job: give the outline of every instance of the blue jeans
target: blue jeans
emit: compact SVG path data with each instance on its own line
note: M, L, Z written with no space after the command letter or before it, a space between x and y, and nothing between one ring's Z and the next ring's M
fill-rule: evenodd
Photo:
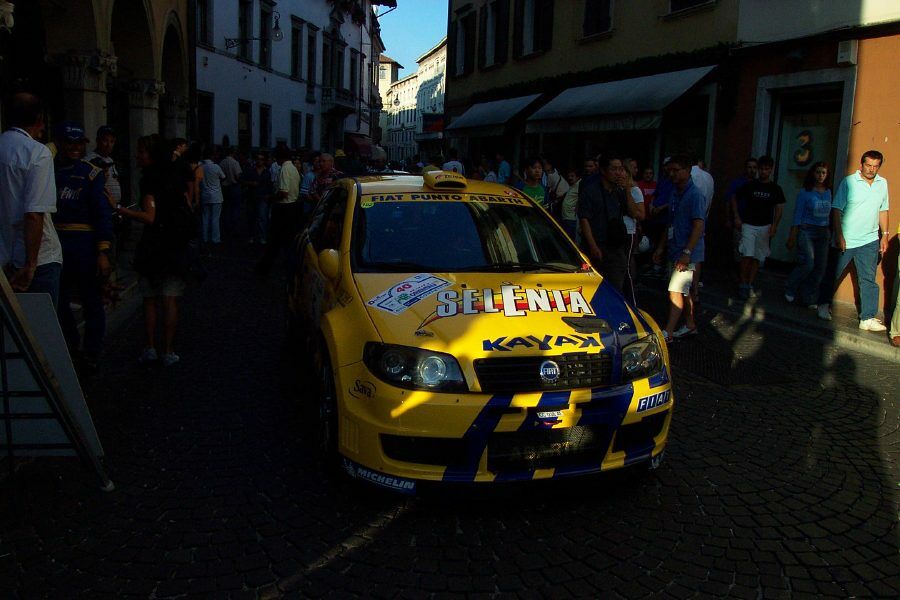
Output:
M833 277L829 277L828 273L831 269L827 269L825 278L820 289L819 304L826 304L830 303L839 280L851 262L855 263L859 284L859 290L861 303L860 314L860 321L875 317L878 309L879 287L875 280L878 259L879 241L875 240L867 244L841 252L834 248L830 248L829 264L834 263ZM830 279L832 284L828 285L826 279Z
M810 304L814 303L827 263L830 234L828 226L800 225L797 241L797 265L787 279L785 291L787 295L798 297L802 304Z
M46 293L50 295L54 309L58 306L62 264L54 262L46 264L37 267L31 283L27 291L29 293Z
M212 204L202 204L202 242L211 242L216 244L220 243L220 221L222 209L222 203L216 203Z

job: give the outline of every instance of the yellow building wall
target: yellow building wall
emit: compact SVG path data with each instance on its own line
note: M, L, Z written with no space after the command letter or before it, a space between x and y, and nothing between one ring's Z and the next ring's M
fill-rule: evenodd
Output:
M447 103L457 107L475 93L567 73L577 73L628 62L647 57L690 52L735 41L737 33L739 0L719 0L710 6L675 17L667 17L670 0L613 0L612 31L587 38L582 36L585 0L557 0L554 4L552 48L549 52L514 59L513 52L515 0L510 1L509 54L505 64L483 70L476 69L465 77L448 77ZM455 20L457 9L470 2L466 0L452 0L450 13ZM475 0L472 4L477 10L486 4L486 0ZM577 76L572 79L573 87L580 84Z
M879 174L888 180L892 203L889 212L889 222L892 235L889 251L880 264L877 273L877 280L881 288L880 307L890 306L890 294L885 294L885 289L890 290L897 268L897 256L900 244L895 234L900 223L900 114L898 110L897 93L900 88L900 72L897 68L897 58L900 54L900 35L890 36L860 40L858 47L858 65L849 153L843 174L853 173L858 169L861 155L866 151L872 149L883 152L885 159ZM847 275L839 288L836 296L837 300L852 302L857 294L851 277Z

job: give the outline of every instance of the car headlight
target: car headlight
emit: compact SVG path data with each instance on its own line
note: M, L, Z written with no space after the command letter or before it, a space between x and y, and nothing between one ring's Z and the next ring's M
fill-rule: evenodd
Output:
M624 347L622 351L622 382L625 383L652 376L660 371L663 366L662 353L659 344L655 335L649 335Z
M364 351L364 362L371 372L383 381L401 388L453 392L466 392L468 389L457 360L449 354L396 345L368 342Z

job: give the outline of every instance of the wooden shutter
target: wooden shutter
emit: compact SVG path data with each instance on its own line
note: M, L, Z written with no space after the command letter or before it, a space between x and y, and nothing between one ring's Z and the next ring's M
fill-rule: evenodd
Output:
M554 0L536 0L537 4L537 9L535 17L535 29L536 33L535 44L535 49L541 51L549 51L552 46L553 18Z
M510 7L509 0L497 0L495 10L495 63L500 64L506 62L508 51L509 27L509 13Z
M472 12L463 19L465 51L464 56L465 58L464 73L468 74L474 71L476 54L476 13Z
M525 0L516 0L514 9L513 32L513 58L520 58L523 54L523 39L524 17L524 6Z
M477 63L479 69L483 69L486 62L487 23L488 4L479 9L478 14L478 50Z

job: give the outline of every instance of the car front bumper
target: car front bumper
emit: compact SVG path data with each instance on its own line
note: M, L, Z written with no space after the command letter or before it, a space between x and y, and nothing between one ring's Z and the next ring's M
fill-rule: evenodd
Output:
M465 482L532 480L589 474L623 467L661 457L666 443L674 400L667 366L660 374L626 384L573 390L506 394L468 393L441 393L401 389L379 380L360 362L337 369L336 377L339 423L339 451L349 474L398 491L410 491L415 480Z

